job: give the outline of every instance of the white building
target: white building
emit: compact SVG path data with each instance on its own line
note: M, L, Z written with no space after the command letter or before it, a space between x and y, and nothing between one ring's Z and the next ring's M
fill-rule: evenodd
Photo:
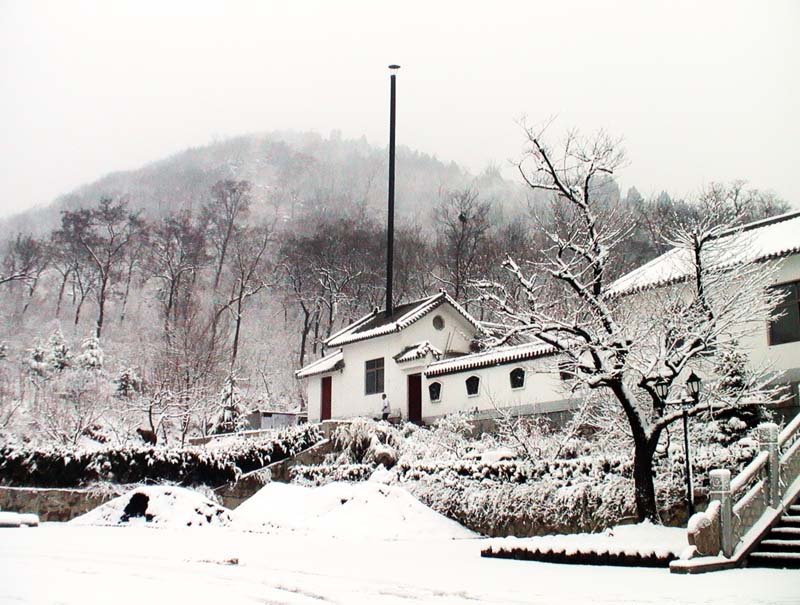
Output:
M296 372L297 378L308 379L308 413L310 421L359 416L379 417L381 412L381 393L387 393L393 414L417 422L427 422L445 414L464 409L494 412L496 408L522 406L529 412L559 412L571 407L552 357L553 349L542 345L527 345L500 348L486 353L469 354L472 343L483 330L482 325L448 295L443 292L428 298L397 306L388 318L383 310L376 310L333 335L326 342L326 347L335 351Z
M380 417L382 392L388 394L393 414L414 421L428 421L459 410L476 410L489 416L506 407L521 413L546 414L557 419L576 407L578 401L571 397L569 383L561 376L555 351L547 345L532 343L498 348L487 352L471 353L471 346L484 327L444 292L397 307L389 318L379 309L341 330L326 341L326 347L334 352L296 372L296 377L308 380L308 421L359 416ZM754 363L768 363L781 372L781 381L791 384L796 394L800 376L800 211L753 223L728 235L747 239L746 245L731 247L742 252L729 262L779 263L774 286L786 293L783 316L743 343ZM632 305L638 293L664 287L675 287L690 275L690 264L680 250L672 250L615 281L610 290L614 296L631 296ZM787 415L796 413L797 398L788 404Z
M790 385L795 398L783 404L784 416L795 416L798 411L798 384L800 380L800 212L793 212L751 223L722 236L734 239L729 246L724 246L726 257L723 263L727 266L740 263L777 264L772 286L785 294L784 302L779 309L783 316L749 335L741 344L748 353L751 363L758 366L767 366L779 373L778 382ZM693 266L687 249L673 249L620 278L608 290L615 297L630 297L634 300L640 293L669 287L678 287L692 274Z

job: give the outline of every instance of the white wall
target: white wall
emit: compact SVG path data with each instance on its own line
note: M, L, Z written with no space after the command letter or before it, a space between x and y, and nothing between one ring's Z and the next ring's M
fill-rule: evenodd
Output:
M768 328L765 324L762 329L758 329L750 336L742 341L742 345L750 351L752 363L758 366L768 362L773 369L786 372L790 380L800 380L800 342L794 342L770 346L768 339ZM773 282L777 284L800 280L800 255L793 255L779 261L778 269Z
M573 408L576 402L571 399L568 385L564 384L560 378L554 357L537 360L500 365L427 378L424 382L423 401L423 419L428 421L440 416L463 410L493 411L505 408L518 408L525 413L544 413L560 411ZM525 385L519 389L511 389L509 373L517 367L525 369ZM468 396L466 388L466 380L472 376L478 376L480 380L478 396ZM428 386L435 381L442 384L441 400L437 403L431 401Z
M358 416L380 417L382 405L380 393L365 395L365 361L384 357L384 390L389 398L393 413L400 413L404 419L408 417L407 396L407 375L415 373L422 373L423 369L418 362L396 363L393 357L409 346L425 340L430 341L433 346L443 351L447 349L466 353L476 329L446 302L410 326L399 332L344 345L343 350L344 370L309 378L307 394L309 421L320 421L321 379L327 375L332 377L332 418L342 418ZM445 321L445 328L437 331L433 326L433 317L442 316ZM426 395L423 391L423 414Z

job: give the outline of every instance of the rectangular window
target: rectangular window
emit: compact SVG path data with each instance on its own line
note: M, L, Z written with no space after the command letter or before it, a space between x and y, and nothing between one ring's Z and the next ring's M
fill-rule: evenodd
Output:
M782 295L782 299L775 309L781 316L769 323L769 345L777 345L792 342L800 341L800 282L794 282L773 287L775 291Z
M379 358L377 359L369 360L365 362L365 393L368 395L373 394L382 393L384 389L384 358Z

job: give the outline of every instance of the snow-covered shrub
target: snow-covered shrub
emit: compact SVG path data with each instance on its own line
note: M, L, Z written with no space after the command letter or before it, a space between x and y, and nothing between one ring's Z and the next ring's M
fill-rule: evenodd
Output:
M167 449L137 445L125 447L102 447L91 450L76 447L52 446L34 450L12 444L0 445L0 484L23 486L56 487L75 487L102 481L121 483L131 483L172 481L184 485L210 485L215 487L235 480L242 474L262 468L268 464L287 458L319 442L323 438L319 429L316 425L302 425L281 430L264 439L239 439L223 448L188 447Z
M359 464L364 462L370 449L374 450L373 443L386 445L397 451L402 445L404 441L401 431L395 427L386 423L378 422L364 418L356 418L351 421L339 424L332 435L332 439L336 453L332 457L335 462L342 464Z
M59 372L65 369L71 364L72 356L70 349L59 328L51 334L48 340L47 355L47 362L52 370Z
M344 481L351 482L367 481L376 468L370 464L328 464L326 465L296 465L290 468L290 478L293 483L310 486L319 486L334 482Z
M104 353L97 338L93 336L84 340L82 344L82 353L77 356L75 360L78 367L89 370L99 370L103 368L104 360Z
M212 420L211 425L210 434L221 434L237 432L248 429L247 418L247 410L244 406L241 399L241 393L236 384L236 378L234 374L229 374L224 381L219 397L219 405L217 411Z
M136 371L131 367L124 367L118 374L114 381L116 389L116 394L122 397L128 397L141 389L141 380Z

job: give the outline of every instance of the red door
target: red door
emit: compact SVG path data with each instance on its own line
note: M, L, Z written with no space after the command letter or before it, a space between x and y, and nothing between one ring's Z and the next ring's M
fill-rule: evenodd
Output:
M322 378L321 389L321 421L331 419L331 408L332 378L330 376Z
M422 392L421 394L422 385L421 374L413 374L408 376L408 418L410 422L421 423L422 419Z

